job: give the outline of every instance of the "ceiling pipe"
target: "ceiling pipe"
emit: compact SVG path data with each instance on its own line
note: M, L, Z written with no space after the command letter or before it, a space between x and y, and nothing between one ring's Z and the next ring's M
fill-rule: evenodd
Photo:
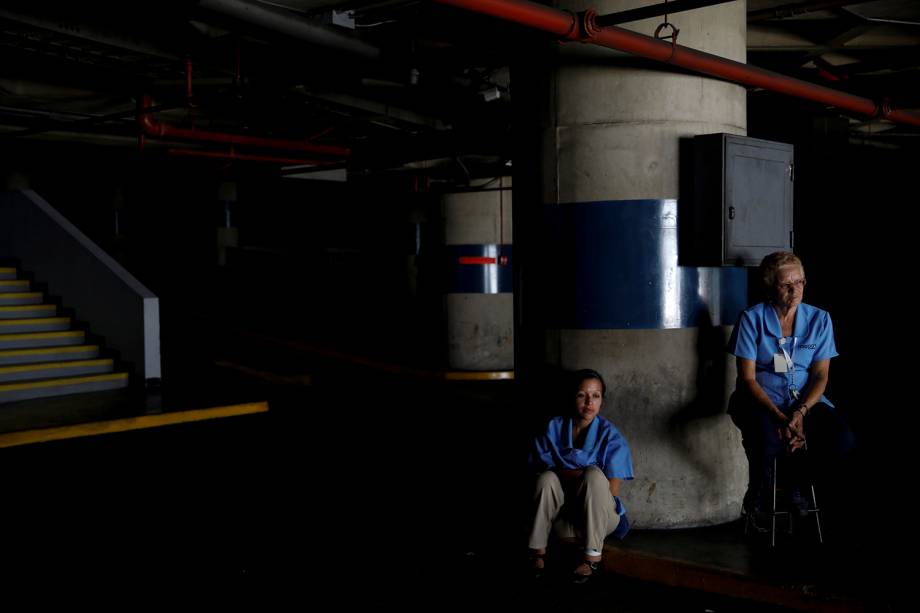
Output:
M243 0L199 0L199 6L260 27L265 29L307 42L347 53L353 56L367 60L378 60L381 54L380 49L364 41L315 24L299 16L294 12Z
M185 69L186 85L186 93L187 103L191 106L193 106L193 63L191 58L187 58L185 63L186 71Z
M166 151L171 155L187 157L194 157L216 159L225 159L237 161L260 162L287 165L329 166L338 165L340 162L325 160L325 161L296 158L288 158L272 156L245 154L238 153L234 151L227 152L186 149L171 148Z
M173 126L156 121L153 117L151 111L151 101L149 96L145 95L139 101L137 116L143 134L151 137L162 138L174 138L182 140L250 146L268 149L304 152L343 159L351 156L351 150L345 147L251 136L228 133L208 131Z
M101 115L92 115L54 111L39 110L0 106L0 115L8 114L19 115L27 119L37 118L41 120L36 125L20 130L0 133L0 139L26 137L54 131L58 132L79 133L81 129L88 127L121 119L127 119L136 117L137 110L123 111ZM172 108L163 105L148 109L152 112Z
M791 96L813 101L872 118L883 118L893 122L916 126L920 126L920 117L904 111L892 110L886 100L878 104L872 100L835 90L714 55L702 52L616 27L600 28L595 21L595 11L589 10L577 15L524 0L434 0L440 3L491 16L538 29L568 40L585 42L629 53L750 87L760 88Z
M0 10L0 18L26 24L30 26L76 38L132 51L139 54L174 60L181 58L170 50L163 49L154 43L139 39L135 36L126 34L123 30L113 27L102 26L88 22L73 22L52 16L47 17L37 14L26 13L2 6Z

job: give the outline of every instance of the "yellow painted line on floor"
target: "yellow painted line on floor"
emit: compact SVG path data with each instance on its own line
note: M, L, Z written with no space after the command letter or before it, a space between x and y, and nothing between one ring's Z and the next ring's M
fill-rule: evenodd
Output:
M48 332L27 333L19 334L5 334L0 337L0 340L33 340L55 338L66 338L80 336L84 334L82 331L52 331Z
M114 361L111 359L98 359L94 360L77 360L58 362L51 362L35 363L26 365L6 366L0 366L0 375L10 373L69 368L76 367L85 367L111 365Z
M52 311L56 309L56 305L9 305L7 306L0 306L0 312L15 312L20 311L41 310Z
M70 317L50 317L48 318L35 318L13 319L8 319L0 320L0 326L42 325L66 324L70 322Z
M514 380L514 371L442 371L443 378L447 380Z
M84 376L78 376L24 383L14 383L0 384L0 393L8 391L15 391L27 389L50 388L82 383L99 382L127 379L128 373L111 373L111 374Z
M0 350L0 357L11 357L63 353L77 353L95 351L99 349L99 345L71 345L67 346L27 349Z
M263 413L268 411L268 401L189 410L168 412L135 417L84 423L67 426L29 430L0 434L0 448L59 440L85 437L180 424L220 418Z

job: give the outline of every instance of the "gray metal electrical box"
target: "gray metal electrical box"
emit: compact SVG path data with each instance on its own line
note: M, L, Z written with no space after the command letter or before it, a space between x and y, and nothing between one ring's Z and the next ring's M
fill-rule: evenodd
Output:
M757 266L765 255L778 250L793 250L793 190L794 170L793 145L722 133L697 136L693 138L693 156L692 198L689 206L681 207L682 222L689 225L681 230L681 252L683 261L700 266Z

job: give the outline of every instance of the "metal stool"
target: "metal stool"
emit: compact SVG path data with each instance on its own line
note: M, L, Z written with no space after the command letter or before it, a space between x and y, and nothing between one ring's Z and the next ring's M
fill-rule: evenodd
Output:
M777 516L782 515L790 516L790 511L786 510L781 511L777 509L778 473L778 458L774 458L772 493L772 507L771 547L775 547L775 543ZM813 513L815 518L819 543L823 545L823 536L820 521L819 508L817 503L814 485L812 479L808 478L808 486L811 497L811 504L807 510L808 515ZM789 532L792 533L792 522L791 517L788 517L789 523ZM803 452L807 452L807 440L802 449Z

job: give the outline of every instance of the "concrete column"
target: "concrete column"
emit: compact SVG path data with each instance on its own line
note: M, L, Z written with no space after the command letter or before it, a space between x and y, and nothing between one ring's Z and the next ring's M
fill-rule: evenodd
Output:
M553 286L562 297L547 321L546 358L565 369L593 367L605 375L610 390L602 412L623 430L634 452L636 480L623 488L634 525L644 528L690 527L737 519L746 478L746 465L739 437L725 413L727 397L734 384L733 364L723 349L730 326L746 301L744 269L703 269L677 265L677 210L680 140L713 132L746 133L746 93L743 87L699 76L673 73L598 47L574 43L562 45L549 82L549 112L544 120L542 179L545 225L555 237L552 248L559 261ZM669 20L680 29L679 44L741 61L745 60L745 2L738 2L672 15ZM576 12L593 6L601 14L637 7L635 0L571 1L559 6ZM631 29L651 36L661 18L626 24Z
M448 361L451 368L466 370L505 370L513 368L513 299L511 279L512 232L511 209L511 179L504 177L482 189L445 194L441 200L449 280L446 296L446 311L448 346Z

